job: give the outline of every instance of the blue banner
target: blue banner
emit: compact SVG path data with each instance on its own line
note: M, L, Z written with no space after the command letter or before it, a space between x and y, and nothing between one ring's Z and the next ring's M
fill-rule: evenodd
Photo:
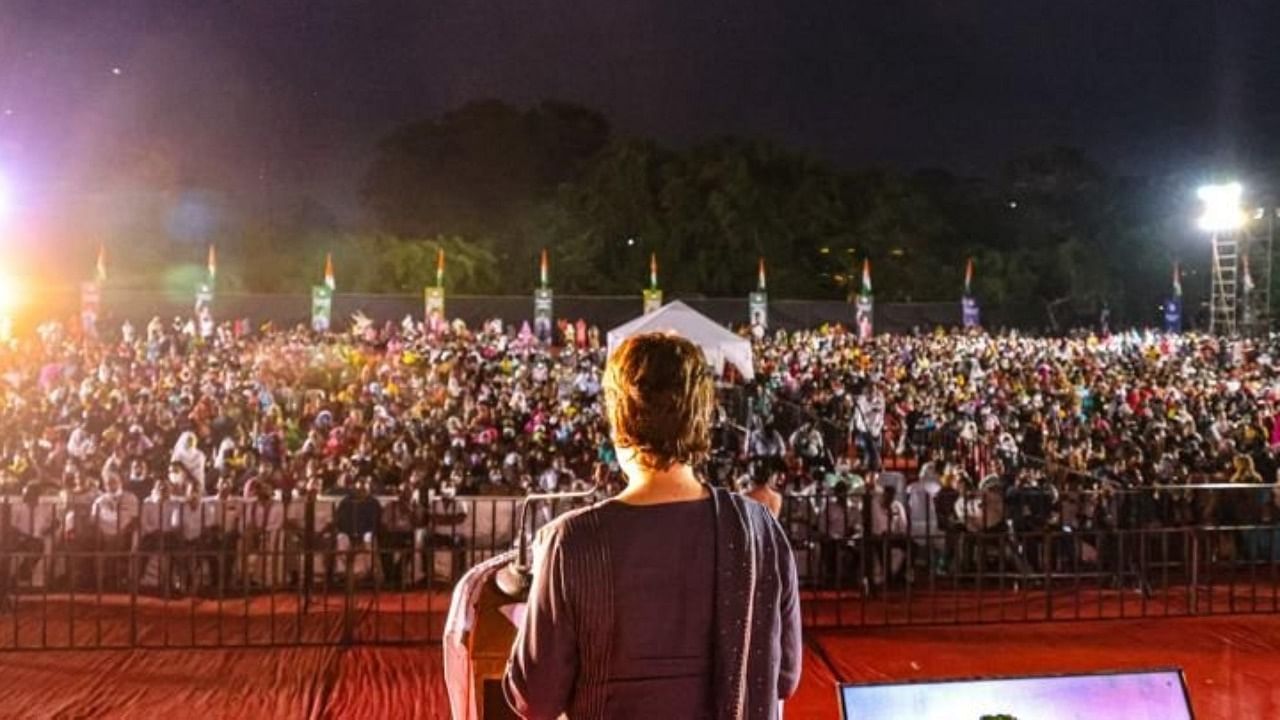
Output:
M1181 332L1182 326L1182 300L1180 296L1173 296L1168 298L1164 305L1164 327L1166 332L1175 333Z
M978 303L974 297L965 295L962 299L962 323L965 328L972 328L980 326L980 308Z

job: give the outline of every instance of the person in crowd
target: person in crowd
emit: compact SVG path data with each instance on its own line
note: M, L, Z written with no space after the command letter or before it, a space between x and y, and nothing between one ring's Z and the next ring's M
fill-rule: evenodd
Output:
M886 401L877 384L873 382L860 393L855 402L855 411L852 418L855 441L864 466L870 471L874 472L881 469L881 451L885 423Z
M897 488L891 485L878 488L879 492L871 497L871 542L868 547L871 558L873 586L879 587L898 576L902 570L907 556L906 539L908 528L906 510L897 498Z
M850 497L850 486L842 480L836 482L829 496L822 498L818 518L819 525L818 538L822 570L821 583L823 587L837 587L853 585L857 580L851 574L852 558L850 540L861 533L862 523L862 507L860 499Z
M945 574L953 570L958 554L960 535L964 528L960 513L962 480L958 469L952 465L947 465L943 469L939 478L939 487L933 497L933 515L936 519L938 529L944 534L945 542L942 551L936 557L935 573Z
M134 458L129 464L127 487L128 492L136 496L141 502L151 495L154 481L150 474L146 460L142 458Z
M828 468L831 464L828 459L825 444L822 433L817 423L811 420L806 420L791 436L788 443L790 447L800 459L806 469L817 468Z
M180 491L189 489L203 494L205 490L205 471L206 455L199 449L197 434L191 431L186 431L180 435L174 447L171 459L171 465L176 467L183 475Z
M52 506L41 506L41 487L36 483L29 483L23 488L20 500L16 502L11 501L0 504L0 545L6 557L0 561L0 610L7 609L15 581L20 582L29 579L33 568L45 552L45 541L53 535L53 521Z
M233 583L242 526L242 503L234 494L231 479L223 477L219 480L216 495L203 499L201 503L201 537L199 543L203 564L207 569L210 583L221 595Z
M795 692L800 676L800 622L796 572L785 534L763 505L700 482L694 467L709 454L714 385L701 351L687 340L653 333L626 339L611 357L602 382L613 443L629 485L611 501L566 514L540 533L527 612L520 628L502 686L509 704L521 718L555 718L563 714L578 719L727 716L763 720L780 718L780 702ZM656 593L668 598L663 604L651 601Z
M784 457L788 453L788 448L784 438L773 422L768 422L749 433L746 440L747 454L755 467L760 467L770 473L785 468Z
M93 549L98 541L91 509L108 475L119 476L135 499L148 498L152 485L169 477L177 497L213 495L223 479L251 502L262 484L272 493L312 484L320 497L348 492L358 476L372 477L373 492L394 495L407 475L434 507L449 492L488 495L531 492L554 475L558 489L586 479L597 461L618 466L599 389L605 353L598 342L566 352L499 324L407 323L320 334L301 329L233 333L229 322L198 342L182 317L171 323L155 318L130 338L102 327L97 339L84 339L51 323L3 350L8 381L0 391L0 481L17 490L33 481L63 490L66 518L55 533L59 547ZM791 513L787 523L816 537L821 504L839 479L859 498L855 474L874 480L882 453L911 478L915 455L927 459L921 477L956 466L959 516L971 532L1002 532L1018 512L1026 529L1031 492L1017 484L1021 472L1033 468L1051 507L1046 528L1071 527L1085 534L1049 553L1119 567L1119 546L1090 536L1097 531L1255 522L1263 517L1265 487L1238 479L1239 490L1162 489L1238 478L1236 457L1249 458L1262 479L1273 478L1280 439L1280 395L1273 388L1280 338L1222 338L1135 331L1101 337L1084 332L1049 338L1009 333L916 332L862 339L839 325L752 335L756 373L750 384L721 390L722 428L713 469L702 476L717 483L750 476L753 462L783 473L773 481L781 493L813 492L813 512ZM824 450L836 469L815 479L804 422L852 431L824 437ZM1223 561L1262 553L1253 539L1214 545L1213 557ZM465 547L467 526L433 523L426 535ZM569 507L547 508L539 524ZM913 520L919 505L907 494Z
M771 477L764 469L758 469L752 476L750 482L750 488L743 492L744 496L748 497L764 505L775 518L779 518L782 508L782 496L772 486Z
M364 567L373 572L372 552L375 546L375 539L379 534L382 517L382 509L377 499L370 495L371 479L367 476L360 476L354 483L350 494L339 501L334 513L335 549L335 569L338 574L344 576L357 573L356 567Z
M174 571L174 559L185 550L182 532L182 519L183 505L181 501L173 498L170 484L166 482L156 483L150 496L142 504L140 513L138 550L144 557L144 565L139 584L146 588L176 594L178 590L177 575Z
M79 582L84 587L94 586L99 579L107 588L115 588L124 580L123 571L127 565L122 554L131 550L137 533L140 504L135 495L124 491L120 475L113 472L107 476L102 492L94 498L85 523L74 507L69 512L68 521L74 523L74 548L85 553L93 553L93 562L78 562L80 569Z
M936 498L942 489L940 478L936 473L922 473L919 478L907 485L905 491L906 499L905 508L909 523L909 532L917 557L927 560L934 559L941 554L945 546L945 540L941 528L946 526L936 513Z
M241 512L241 534L244 550L243 554L245 566L241 571L246 581L252 586L271 587L279 580L280 549L283 545L283 533L285 521L283 504L275 500L269 485L265 482L254 484L254 499L245 502Z
M401 587L409 584L410 578L404 576L406 566L411 570L413 566L412 561L416 540L415 535L416 528L426 526L423 509L416 500L416 490L410 482L404 482L399 486L396 496L382 511L378 536L384 581L388 587Z

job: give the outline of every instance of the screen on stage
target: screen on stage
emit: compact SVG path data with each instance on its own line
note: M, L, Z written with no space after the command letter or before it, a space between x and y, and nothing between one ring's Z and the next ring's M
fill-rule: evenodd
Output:
M1100 720L1112 718L1128 720L1192 720L1193 716L1181 670L1163 670L991 679L933 681L903 683L843 685L840 690L844 720L877 720L893 718L910 718L918 720Z

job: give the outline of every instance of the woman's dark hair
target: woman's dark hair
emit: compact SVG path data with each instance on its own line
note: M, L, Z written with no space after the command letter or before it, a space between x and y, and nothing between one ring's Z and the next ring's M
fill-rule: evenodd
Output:
M655 469L664 469L676 463L694 464L704 459L710 451L710 430L715 401L714 383L701 350L693 343L677 336L656 333L634 336L626 340L612 353L606 366L602 384L606 401L606 412L616 446L636 450L646 465Z

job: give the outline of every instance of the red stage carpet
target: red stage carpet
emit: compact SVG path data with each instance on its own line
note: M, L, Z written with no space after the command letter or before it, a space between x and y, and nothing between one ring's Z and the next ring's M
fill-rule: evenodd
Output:
M340 648L60 651L0 654L0 718L245 718L448 718L440 674L439 645L427 645L417 648L360 647ZM820 633L809 638L803 687L787 707L788 719L835 718L837 679L860 680L907 679L1114 669L1177 665L1185 668L1198 718L1280 718L1280 616L1239 616L1204 619L1134 620L999 626L899 627Z
M1280 718L1280 615L1232 617L1101 621L996 626L889 628L823 633L811 639L810 660L821 654L829 663L818 673L806 666L805 689L788 710L790 717L825 718L837 716L834 689L827 693L828 674L847 681L940 678L1176 666L1184 669L1197 719Z
M184 720L188 718L309 718L449 718L448 707L440 677L441 660L438 646L418 648L315 648L240 650L55 651L38 653L0 654L0 718L109 718L141 720Z

